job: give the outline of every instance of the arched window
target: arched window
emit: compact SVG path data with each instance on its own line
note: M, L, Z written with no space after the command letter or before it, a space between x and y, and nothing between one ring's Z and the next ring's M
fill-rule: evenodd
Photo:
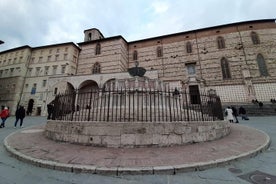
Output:
M133 59L135 62L138 58L138 52L135 50L133 53Z
M222 49L225 48L225 41L223 37L219 36L217 39L218 49Z
M267 68L266 63L263 56L260 54L258 54L257 57L257 61L259 69L260 75L261 76L267 76L269 75L268 72Z
M92 40L92 34L90 32L88 35L88 41Z
M230 79L231 77L230 71L229 64L226 58L223 57L221 60L221 67L223 79Z
M260 44L260 42L258 34L255 32L251 32L251 38L254 45L259 44Z
M92 74L97 74L101 73L101 67L99 63L97 62L93 65Z
M101 54L101 47L100 43L97 43L95 53L95 55L97 55Z
M163 55L163 49L160 45L158 48L157 46L157 57L162 57Z
M187 53L192 53L192 47L191 42L187 42L186 45L186 49Z

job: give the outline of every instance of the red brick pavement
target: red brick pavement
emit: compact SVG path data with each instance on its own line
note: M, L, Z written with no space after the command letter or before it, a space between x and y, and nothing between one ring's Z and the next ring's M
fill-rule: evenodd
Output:
M43 126L38 126L20 130L12 134L5 139L5 145L6 149L19 158L25 155L29 158L21 158L21 159L32 163L42 162L47 166L47 161L50 161L49 165L56 163L64 164L60 168L64 171L66 167L71 168L75 165L79 165L91 166L88 170L94 168L99 171L103 168L104 172L113 171L118 174L118 170L127 170L128 172L137 171L141 172L143 168L150 173L165 170L171 173L189 169L194 170L217 166L219 164L227 163L231 161L241 158L253 156L265 149L269 146L269 139L268 135L261 131L248 127L236 124L231 124L231 133L227 136L221 139L209 142L200 143L162 148L107 148L87 146L52 141L43 136Z

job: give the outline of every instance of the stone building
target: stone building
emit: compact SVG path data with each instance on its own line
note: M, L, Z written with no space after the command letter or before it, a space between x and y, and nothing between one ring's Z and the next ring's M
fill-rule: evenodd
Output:
M30 100L34 100L34 108L35 114L42 110L42 115L46 113L46 104L52 100L57 93L67 90L87 90L93 88L101 88L110 80L130 77L126 70L138 63L147 70L146 77L151 78L158 78L168 83L173 90L176 86L179 90L192 91L196 93L200 91L213 91L221 97L222 103L249 103L253 99L268 101L272 98L276 98L276 25L274 19L267 19L235 23L200 29L128 42L121 36L106 37L96 28L84 30L84 41L76 45L72 42L33 48L26 46L5 51L0 53L0 82L6 90L0 92L0 104L6 104L15 109L14 105L19 102L27 107ZM11 68L23 67L21 73L11 75ZM13 62L15 58L23 57L20 63ZM9 93L11 85L15 88L14 94ZM16 56L16 53L20 55L23 49L25 56ZM13 86L13 81L18 81L22 80Z
M80 48L75 44L71 42L65 43L31 48L30 46L25 46L1 52L0 55L0 66L1 64L0 73L1 76L0 81L1 85L0 100L0 104L6 106L10 107L12 114L15 112L17 105L24 105L29 115L44 115L46 112L46 104L47 96L49 92L48 87L48 81L50 76L57 76L61 77L69 75L75 75L77 66L77 60Z

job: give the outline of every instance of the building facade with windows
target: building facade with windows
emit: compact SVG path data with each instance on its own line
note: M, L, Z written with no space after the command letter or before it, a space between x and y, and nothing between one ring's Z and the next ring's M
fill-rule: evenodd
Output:
M20 76L25 86L15 85L18 89L17 96L14 100L14 105L18 98L27 107L30 99L34 99L34 109L36 113L40 110L46 114L46 104L53 100L56 94L69 90L89 90L94 88L102 89L108 81L130 77L126 70L138 63L147 70L146 77L151 78L157 78L167 83L170 88L195 92L204 91L214 91L221 97L222 103L250 103L253 98L262 101L268 101L272 98L276 98L276 25L274 19L266 19L236 23L189 31L128 42L121 36L117 36L105 38L99 30L94 28L84 31L84 41L77 44L69 43L33 48L23 48L29 51L29 63L27 58L22 62L26 64L25 73ZM11 73L11 68L16 68L15 64L5 65L0 68L1 81L7 81L12 80L11 76L7 77L7 73ZM16 57L9 54L16 53L16 49L0 52L0 62L10 62ZM3 90L0 103L5 103L3 94L8 95Z

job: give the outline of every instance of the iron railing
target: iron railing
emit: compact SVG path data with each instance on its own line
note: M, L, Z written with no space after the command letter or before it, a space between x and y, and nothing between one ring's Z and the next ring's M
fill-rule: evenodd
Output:
M124 122L139 121L143 122L180 121L210 121L223 119L222 107L219 96L214 95L210 95L206 93L189 93L185 91L180 92L167 90L168 91L145 90L120 89L116 90L93 90L85 92L81 92L75 91L57 95L54 101L54 108L53 119L72 121L91 121Z

